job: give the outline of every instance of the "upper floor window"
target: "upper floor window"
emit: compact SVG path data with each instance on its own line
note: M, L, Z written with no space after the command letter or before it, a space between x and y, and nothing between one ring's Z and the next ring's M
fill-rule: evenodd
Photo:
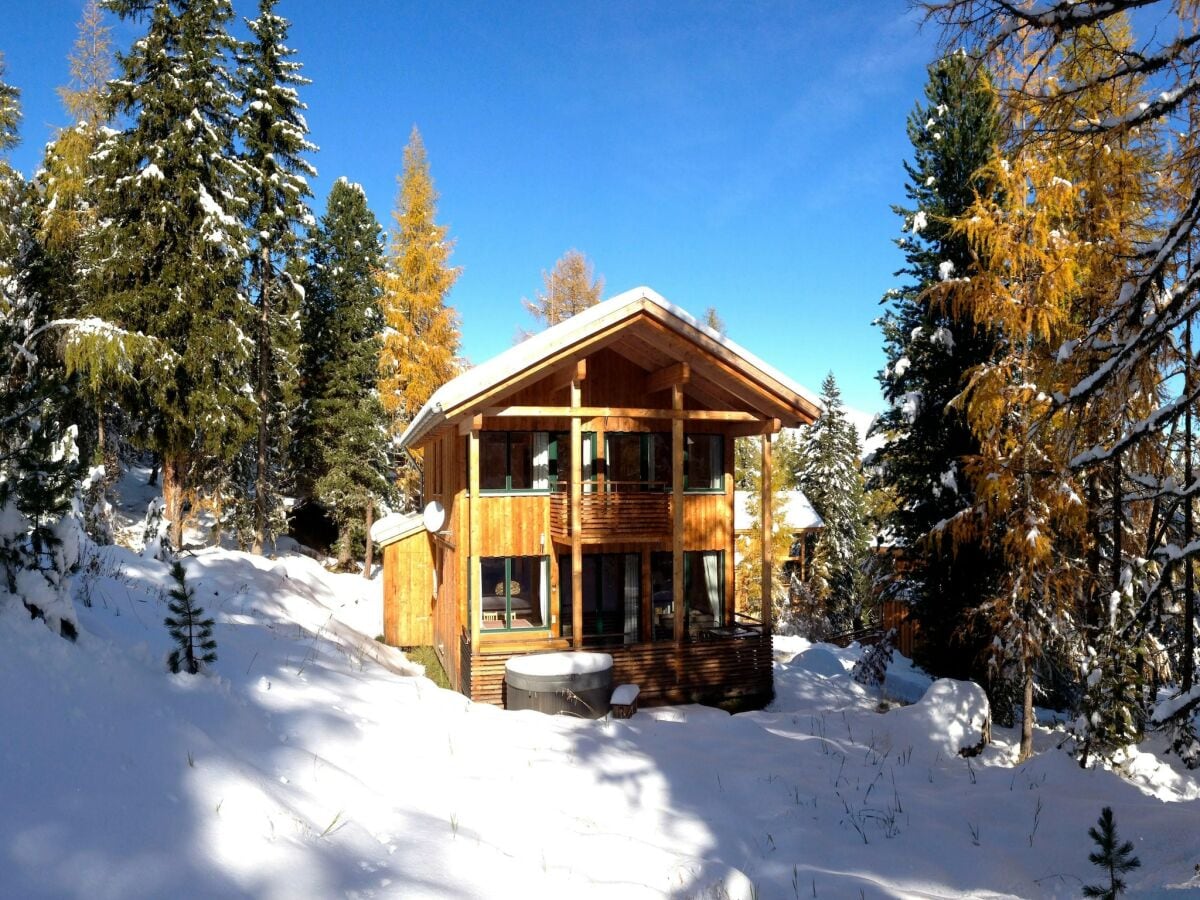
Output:
M686 434L685 439L685 490L694 491L724 491L724 444L722 434Z
M480 433L480 490L496 492L505 491L548 491L550 487L550 442L548 432L501 432L489 431Z
M672 486L671 435L666 433L609 433L606 437L606 462L608 483L613 490L671 491ZM684 442L684 489L691 492L724 491L724 441L720 434L686 434Z

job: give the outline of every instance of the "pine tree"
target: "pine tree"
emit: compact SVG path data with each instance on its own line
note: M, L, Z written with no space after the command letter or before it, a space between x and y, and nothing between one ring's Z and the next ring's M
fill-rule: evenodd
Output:
M1097 850L1089 854L1089 861L1106 872L1108 879L1108 885L1084 885L1083 897L1116 900L1127 887L1122 876L1141 866L1140 859L1133 854L1134 846L1130 841L1121 842L1117 834L1112 808L1105 806L1095 826L1090 827L1088 833L1097 846Z
M555 264L552 271L542 271L543 289L537 293L534 300L523 299L522 303L531 316L543 327L552 326L600 302L604 287L603 276L595 277L593 263L578 249L569 249ZM526 338L531 332L522 332L519 337Z
M725 321L722 319L715 307L709 305L706 309L702 320L703 324L721 336L725 336L727 329Z
M399 436L438 387L458 374L459 327L457 314L445 301L461 270L448 264L453 244L447 239L447 226L435 224L437 198L422 137L414 126L405 152L388 258L380 277L382 295L380 303L386 330L378 365L380 401L391 420L392 433ZM421 474L419 457L412 453L400 465L400 490L404 505L411 508L419 499Z
M192 675L198 674L202 667L217 661L216 642L212 635L213 619L204 617L204 610L195 604L195 589L187 586L184 568L179 561L174 561L170 574L175 583L168 595L168 605L171 615L163 620L177 646L168 656L168 667L173 674L182 671Z
M251 237L250 292L256 307L255 354L257 437L252 466L253 478L252 551L261 554L265 540L285 527L280 487L284 466L282 455L288 443L287 428L294 399L298 334L298 291L287 272L288 261L296 257L298 246L297 228L313 219L305 200L312 196L306 179L317 174L303 155L317 150L307 139L308 130L297 88L310 82L300 74L301 64L294 60L295 51L286 46L289 22L273 12L278 0L260 0L258 19L246 22L254 39L239 47L237 83L244 107L239 126L248 178L248 230Z
M972 263L971 247L955 223L988 186L979 172L992 158L999 139L999 117L995 96L985 69L960 51L931 64L923 101L908 116L907 130L913 149L913 160L905 162L907 206L893 207L904 223L898 245L905 254L904 285L883 298L889 307L880 320L888 363L878 377L888 405L871 430L887 437L872 459L871 488L892 492L895 502L882 525L903 549L906 566L890 576L886 594L911 602L922 627L919 661L936 674L988 682L986 668L980 661L992 635L968 614L994 578L997 562L975 539L950 546L943 525L973 504L973 489L963 470L963 461L979 451L962 411L949 404L965 388L965 374L995 355L994 331L931 301L930 287L968 272Z
M53 351L59 335L47 331L51 313L41 288L43 270L36 235L38 210L36 192L10 165L4 153L17 143L20 118L19 91L5 82L3 61L0 57L0 598L16 598L29 611L69 638L75 635L74 615L64 581L76 560L63 545L62 524L79 478L73 431L63 416L60 371Z
M376 275L381 264L381 230L360 187L340 178L330 192L326 211L311 237L312 259L302 305L301 402L295 427L297 482L301 495L317 500L332 516L339 526L339 567L350 566L355 526L368 506L390 497L387 419L375 387L383 322L379 310L380 288Z
M869 537L867 533L865 493L857 433L852 423L847 419L834 376L831 372L823 382L821 398L824 410L816 422L808 428L802 443L799 485L825 523L814 548L814 593L823 602L834 631L846 631L862 627L868 591L864 569L867 559Z
M226 67L231 41L225 27L233 15L229 0L106 0L105 6L128 20L147 15L147 33L119 58L120 77L112 83L112 109L129 124L102 143L95 156L103 159L101 213L107 220L93 247L100 314L130 332L140 332L160 340L166 358L158 377L144 380L144 390L123 392L124 406L138 415L136 436L161 456L164 498L174 546L182 542L184 492L197 490L220 473L222 464L241 446L256 412L252 358L248 305L241 290L244 263L248 255L245 230L245 171L233 154L236 99Z

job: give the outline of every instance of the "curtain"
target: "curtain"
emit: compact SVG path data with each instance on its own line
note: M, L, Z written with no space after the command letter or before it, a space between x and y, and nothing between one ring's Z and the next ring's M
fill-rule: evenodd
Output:
M595 448L595 433L587 432L581 435L582 439L581 460L582 458L581 478L584 483L583 488L583 493L594 493L595 486L592 482L593 475Z
M708 599L711 613L714 618L714 625L724 624L721 620L719 570L720 554L715 552L703 553L704 571Z
M633 644L637 639L640 611L640 557L635 554L627 554L623 557L625 562L624 583L624 644Z
M540 559L539 600L541 615L538 624L543 625L548 624L548 598L549 582L548 559L544 557Z
M532 454L533 458L531 487L535 490L549 490L549 434L545 432L535 432L532 437Z

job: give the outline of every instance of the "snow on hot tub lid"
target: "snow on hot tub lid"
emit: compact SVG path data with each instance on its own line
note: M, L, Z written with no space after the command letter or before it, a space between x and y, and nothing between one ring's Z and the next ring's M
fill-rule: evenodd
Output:
M564 651L510 657L506 664L506 671L529 676L558 676L596 673L612 668L613 661L611 655L604 653L580 651Z

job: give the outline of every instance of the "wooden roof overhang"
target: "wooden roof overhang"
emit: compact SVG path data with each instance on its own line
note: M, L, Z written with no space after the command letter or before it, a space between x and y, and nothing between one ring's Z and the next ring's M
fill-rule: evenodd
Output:
M707 328L647 288L638 288L598 305L535 336L459 376L438 390L399 439L401 448L419 448L448 429L479 427L482 417L543 417L631 415L641 418L723 421L751 435L810 423L821 413L819 401L810 393L736 344ZM647 393L679 382L692 402L685 410L542 407L519 406L508 402L522 389L551 378L565 391L574 379L584 378L587 357L602 349L611 349L647 371Z

